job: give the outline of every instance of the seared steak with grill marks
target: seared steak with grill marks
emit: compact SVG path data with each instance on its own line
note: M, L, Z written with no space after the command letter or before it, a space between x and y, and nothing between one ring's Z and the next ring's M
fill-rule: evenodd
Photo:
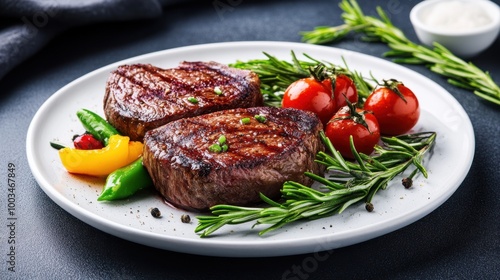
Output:
M252 107L262 105L263 101L260 91L260 82L258 76L251 71L235 69L216 62L182 62L178 67L169 69L162 69L148 64L122 65L112 72L107 82L104 100L104 110L107 120L123 134L128 136L133 140L141 141L146 131L158 127L171 121L226 109Z
M260 201L259 192L273 198L279 197L282 186L285 181L291 180L308 185L312 184L311 180L303 175L306 170L320 175L324 170L314 161L317 152L324 148L318 135L323 126L314 114L300 110L269 107L256 107L226 110L195 117L176 120L158 128L147 132L144 138L143 162L153 180L156 189L173 205L190 210L205 210L216 204L248 205ZM227 151L215 152L210 150L210 146L216 144L220 146L219 139L222 134L226 138L225 142L228 146ZM255 115L265 116L265 122L259 122ZM246 118L250 120L246 125L241 120Z

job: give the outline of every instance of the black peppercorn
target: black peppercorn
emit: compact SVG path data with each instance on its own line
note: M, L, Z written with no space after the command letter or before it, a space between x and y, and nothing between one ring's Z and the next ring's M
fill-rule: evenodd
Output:
M161 213L159 209L155 207L156 208L152 208L150 212L151 212L151 214L154 218L158 218L161 217Z
M411 178L403 178L402 181L403 186L407 189L408 189L412 186L412 182L413 183Z
M374 207L372 203L368 202L367 202L365 206L365 208L368 212L372 212L374 209Z

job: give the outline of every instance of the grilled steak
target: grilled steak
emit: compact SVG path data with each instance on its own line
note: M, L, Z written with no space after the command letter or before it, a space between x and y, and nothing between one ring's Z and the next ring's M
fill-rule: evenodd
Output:
M258 76L251 71L235 69L216 62L182 62L177 68L163 69L147 64L122 65L112 72L107 82L104 100L104 112L107 120L123 134L129 136L133 140L141 141L146 131L160 126L174 120L226 109L252 107L262 105L263 101L260 91L260 82Z
M278 198L284 181L292 180L308 185L312 184L311 180L303 175L306 170L318 174L322 173L320 165L314 162L316 153L324 148L318 135L323 126L318 118L311 113L299 110L268 107L255 107L226 110L195 117L177 120L146 133L144 140L143 162L153 180L156 189L173 205L190 210L204 210L216 204L248 205L260 201L259 191L272 198ZM211 145L222 147L222 151L211 151ZM265 116L265 122L259 122L255 115ZM228 148L225 152L223 144L227 144Z

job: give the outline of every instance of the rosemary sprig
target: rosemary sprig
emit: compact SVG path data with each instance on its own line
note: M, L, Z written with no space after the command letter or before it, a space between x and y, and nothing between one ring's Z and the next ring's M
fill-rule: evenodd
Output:
M283 203L276 202L261 194L262 200L267 203L269 207L258 208L227 205L216 205L211 208L212 216L198 216L198 225L195 231L205 238L225 225L240 224L255 221L254 226L264 224L271 225L260 231L259 236L298 220L306 219L311 220L330 216L336 213L340 213L350 206L364 200L368 211L373 211L372 199L378 190L387 188L390 182L398 175L402 173L411 165L417 167L403 180L405 187L409 187L414 176L420 172L427 178L427 173L422 163L424 155L433 147L437 134L433 132L427 132L388 138L381 138L384 144L376 147L376 155L372 156L359 153L355 150L351 137L351 148L356 156L356 162L346 161L335 149L327 137L321 132L321 139L325 144L326 152L317 153L317 162L326 166L328 171L328 177L323 177L306 171L305 175L322 185L321 189L314 189L292 181L286 182L281 190Z
M287 87L292 83L299 79L312 76L311 70L322 66L324 70L330 74L343 74L352 78L357 88L360 99L366 98L370 94L373 87L371 79L364 78L361 73L349 69L346 62L343 62L345 66L341 66L328 62L318 60L312 57L307 54L303 54L306 59L298 59L294 52L295 51L291 51L291 62L285 60L281 60L270 54L265 52L262 53L268 58L264 59L256 59L245 61L239 60L229 66L242 69L252 70L259 76L261 83L261 91L264 96L265 103L269 106L280 107L283 94Z
M391 49L382 55L393 58L394 62L406 64L424 64L432 71L443 76L448 78L448 83L471 91L478 96L490 102L500 105L500 88L493 80L488 72L484 72L472 63L457 57L450 51L438 43L434 43L433 49L420 45L414 43L407 38L401 30L394 26L387 15L381 7L377 7L377 11L379 18L365 15L358 4L356 0L342 0L339 6L344 11L342 15L345 24L337 26L320 26L311 31L301 32L303 41L308 43L317 44L323 44L333 42L340 40L352 32L359 32L364 34L363 38L367 41L380 41L387 44Z

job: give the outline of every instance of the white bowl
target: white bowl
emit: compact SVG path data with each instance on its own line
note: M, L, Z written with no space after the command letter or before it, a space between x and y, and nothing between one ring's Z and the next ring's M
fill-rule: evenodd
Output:
M435 41L446 47L456 55L465 58L474 56L485 50L494 42L498 35L500 28L500 9L498 5L488 0L426 0L416 5L410 12L410 19L417 35L420 41L425 45L432 46Z

